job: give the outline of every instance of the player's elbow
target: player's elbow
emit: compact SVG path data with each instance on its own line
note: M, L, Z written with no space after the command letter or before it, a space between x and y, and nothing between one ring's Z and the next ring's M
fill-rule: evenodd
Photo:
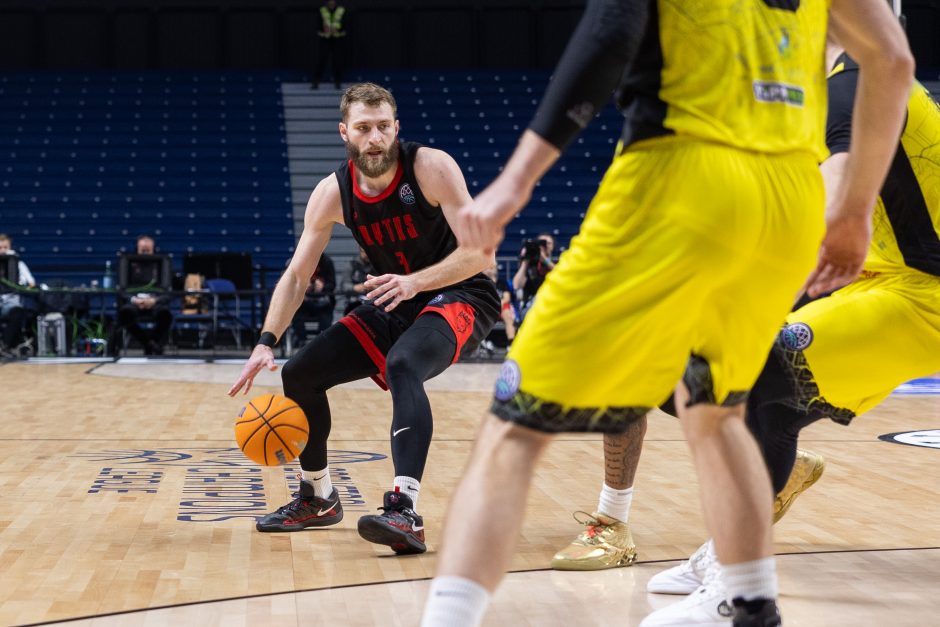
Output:
M914 81L915 61L906 40L902 39L875 51L858 62L863 71L870 70L875 74L876 84L888 86L892 84L909 86Z

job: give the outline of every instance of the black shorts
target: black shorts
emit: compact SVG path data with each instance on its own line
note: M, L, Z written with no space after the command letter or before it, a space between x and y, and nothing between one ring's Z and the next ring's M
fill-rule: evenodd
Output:
M401 303L391 313L370 303L360 305L338 321L352 333L380 371L373 378L380 387L387 389L385 381L385 359L394 344L419 316L433 314L443 317L455 334L456 350L452 360L452 364L461 357L472 353L486 337L499 317L500 301L494 284L481 275L437 292L423 293L412 299Z

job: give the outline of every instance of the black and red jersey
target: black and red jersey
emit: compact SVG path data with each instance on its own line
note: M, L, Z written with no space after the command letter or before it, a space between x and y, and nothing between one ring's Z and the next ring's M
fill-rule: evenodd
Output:
M377 196L367 196L358 187L353 161L348 161L335 171L341 194L344 221L361 247L365 250L377 274L408 274L438 263L457 248L457 240L440 207L431 205L423 195L417 182L414 170L415 157L421 145L417 143L400 141L398 168L392 183Z

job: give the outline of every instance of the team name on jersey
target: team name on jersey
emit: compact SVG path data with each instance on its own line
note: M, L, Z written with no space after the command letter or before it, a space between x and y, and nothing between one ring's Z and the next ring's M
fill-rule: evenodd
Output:
M370 246L382 246L387 238L390 243L418 239L420 235L416 229L411 215L407 215L390 217L372 223L358 226L359 232L366 244Z

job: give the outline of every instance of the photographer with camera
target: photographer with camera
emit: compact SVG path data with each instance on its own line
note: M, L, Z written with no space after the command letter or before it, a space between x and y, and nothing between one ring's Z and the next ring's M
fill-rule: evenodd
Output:
M512 286L516 293L521 304L520 311L520 319L524 318L545 278L555 265L551 258L554 248L554 238L550 233L542 232L534 239L524 240L522 249L519 256L520 264L518 269L513 278Z

